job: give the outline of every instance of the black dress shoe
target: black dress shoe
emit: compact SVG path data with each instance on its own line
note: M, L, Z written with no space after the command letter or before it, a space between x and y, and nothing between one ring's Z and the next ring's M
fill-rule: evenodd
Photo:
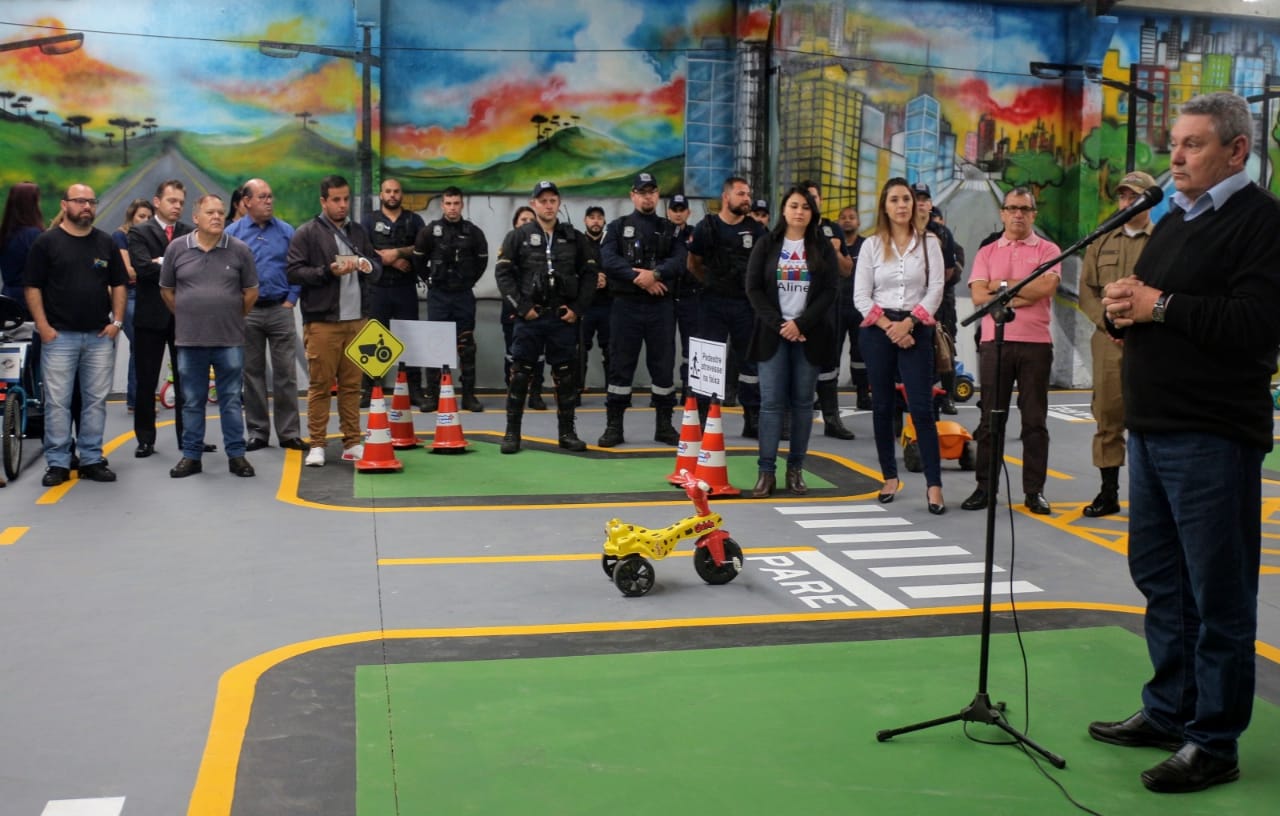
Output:
M946 511L946 505L940 503L936 504L931 502L928 505L928 511L934 515L943 515Z
M776 477L774 473L766 472L761 471L758 476L758 480L753 489L751 495L752 498L766 498L772 496L776 486Z
M310 446L301 439L296 437L294 438L280 441L280 447L284 449L303 451L310 451Z
M202 472L202 462L199 460L195 460L183 457L175 467L170 470L170 474L171 478L183 478Z
M941 400L940 413L947 415L957 415L958 411L953 400L949 395Z
M250 452L269 447L269 442L265 439L255 438L249 440L246 444L246 451Z
M994 498L990 497L986 490L982 488L977 488L961 505L962 510L971 511L985 509L988 505L988 501L994 501Z
M253 467L245 457L241 456L239 457L233 457L228 460L228 467L230 472L239 477L252 477L256 475Z
M1239 778L1238 760L1221 758L1209 754L1197 745L1187 743L1165 761L1141 773L1142 782L1146 788L1154 792L1169 793L1184 793L1200 791L1216 785L1234 781Z
M1119 513L1121 509L1118 500L1118 493L1104 489L1095 497L1092 503L1083 509L1082 514L1087 517L1094 518Z
M808 491L808 487L803 478L803 470L787 468L785 476L785 482L787 490L793 494L798 495L805 495Z
M43 487L51 487L59 485L68 480L70 476L70 472L68 468L54 466L50 466L46 470L41 482Z
M203 443L203 452L208 453L217 452L217 445L210 443Z
M1182 747L1184 740L1180 735L1167 732L1157 727L1146 718L1143 712L1139 711L1125 720L1116 722L1096 721L1088 725L1088 732L1092 738L1101 742L1128 747L1154 747L1175 751Z
M877 495L878 502L882 504L887 504L892 502L896 496L897 490L900 488L901 484L900 482L894 486L893 491L885 492L883 484L880 492Z
M117 479L117 475L109 469L105 460L88 465L84 465L79 468L79 479L98 482L115 482Z
M1024 505L1031 513L1041 515L1048 515L1052 512L1050 504L1045 498L1043 493L1029 493L1025 495Z
M140 443L137 447L134 454L135 458L145 458L149 457L155 453L154 445L150 443Z

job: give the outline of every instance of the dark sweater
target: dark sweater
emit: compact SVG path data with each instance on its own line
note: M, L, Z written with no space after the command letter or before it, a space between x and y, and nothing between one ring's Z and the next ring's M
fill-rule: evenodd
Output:
M1198 432L1222 436L1268 451L1272 448L1273 410L1269 388L1280 345L1280 200L1252 183L1229 198L1220 209L1207 211L1188 223L1176 208L1158 223L1135 268L1135 274L1149 285L1171 294L1164 323L1136 323L1124 333L1123 385L1127 428L1139 432Z

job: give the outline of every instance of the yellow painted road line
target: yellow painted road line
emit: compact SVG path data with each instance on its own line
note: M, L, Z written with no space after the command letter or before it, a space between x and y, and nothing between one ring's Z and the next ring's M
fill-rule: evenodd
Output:
M595 553L579 553L532 555L484 556L458 556L391 558L379 559L377 563L381 566L457 565L520 563L534 563L598 561L603 553ZM817 549L809 546L787 547L743 548L744 554L766 554L811 551ZM667 557L687 557L693 554L692 550L670 552Z
M10 527L0 530L0 546L5 546L14 544L24 536L31 528L30 527Z
M1053 478L1065 480L1073 480L1076 478L1069 474L1050 469L1046 469L1046 475ZM1006 455L1003 460L1019 467L1023 467L1023 460L1007 455Z
M1260 575L1280 575L1280 567L1272 566L1262 566L1260 569Z
M55 504L63 498L75 485L79 480L74 471L70 479L57 486L49 488L36 500L36 505L50 505ZM134 438L133 432L129 431L118 436L103 446L103 453L105 457L112 453L118 448ZM169 422L163 424L173 424Z
M900 618L980 613L981 605L882 611L858 611L778 614L725 617L590 622L535 625L372 631L326 637L292 644L255 656L229 669L220 679L206 745L188 808L188 816L227 816L231 814L237 769L258 681L266 671L293 657L323 649L382 640L483 637L660 630L698 626L724 626L868 619ZM1016 604L1019 610L1091 610L1143 615L1144 608L1105 603L1023 602ZM1280 665L1280 649L1260 642L1256 644L1258 654ZM1010 612L1012 605L999 602L992 607L995 612Z
M542 504L482 504L419 506L369 506L329 505L305 499L298 495L303 459L300 451L292 451L298 456L287 455L276 498L279 502L305 508L333 512L356 513L425 513L493 511L553 510L672 506L687 503L687 498L673 490L671 500L616 502L589 502ZM862 494L824 497L807 496L790 499L777 496L760 499L734 498L726 501L732 504L764 504L829 503L868 500L875 496L874 491ZM809 451L809 456L828 459L875 480L882 480L879 472L838 455L821 452ZM671 448L636 448L612 453L649 453L655 451L672 452ZM538 441L553 447L558 443L554 439L524 436L525 441ZM482 435L500 438L502 434L496 431L471 431L469 435ZM730 451L756 451L755 447L732 447ZM655 482L655 492L662 488ZM341 435L331 434L330 439Z
M1280 549L1275 549L1263 548L1261 552L1268 555L1280 555Z

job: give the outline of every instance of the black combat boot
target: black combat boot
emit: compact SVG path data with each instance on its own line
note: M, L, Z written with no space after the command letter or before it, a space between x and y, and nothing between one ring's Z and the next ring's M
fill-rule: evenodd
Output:
M510 384L507 399L507 424L500 450L504 454L513 454L519 452L521 447L522 420L525 400L532 372L532 365L513 362L509 379Z
M957 415L958 411L955 405L953 397L954 393L956 379L954 370L940 375L941 386L946 392L941 401L940 408L941 413L947 415Z
M851 440L855 438L855 434L843 425L838 404L837 381L833 379L817 382L817 393L819 405L824 421L824 435L843 440Z
M1118 501L1119 487L1118 481L1119 467L1101 467L1102 484L1100 493L1096 496L1092 503L1083 509L1082 514L1087 517L1094 518L1119 513L1121 508Z
M406 367L405 370L408 387L410 403L421 410L419 406L426 400L422 382L422 369L417 367Z
M574 406L578 395L576 367L571 364L561 364L551 368L557 406L558 432L558 444L560 448L575 452L580 452L586 450L586 444L576 435Z
M558 447L574 452L586 451L587 444L576 435L574 409L570 406L566 408L558 408L557 412L558 424Z
M606 404L607 424L605 431L598 440L597 444L601 447L611 448L625 442L623 420L626 406Z
M871 410L872 406L868 378L865 367L855 367L851 365L851 377L855 388L856 398L855 406L857 410Z
M418 407L419 411L426 413L434 412L438 410L441 376L439 368L426 368L427 379L426 390Z
M483 412L484 406L477 398L475 394L476 380L476 348L473 332L461 332L458 341L458 350L462 396L461 401L461 407L465 410L472 412Z
M528 386L527 407L531 410L547 410L547 405L541 393L544 385L544 364L540 361L535 363L531 374L529 388Z
M678 445L680 439L679 434L672 425L673 410L672 406L660 406L655 408L655 425L654 440L660 443L673 446Z
M743 414L744 421L741 435L745 438L757 439L759 435L759 408L751 408L743 407Z

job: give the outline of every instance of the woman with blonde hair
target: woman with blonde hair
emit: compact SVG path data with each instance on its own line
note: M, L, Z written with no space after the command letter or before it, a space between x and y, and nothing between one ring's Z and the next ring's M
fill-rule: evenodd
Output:
M932 385L935 378L933 345L936 311L942 302L945 272L940 243L932 233L917 229L914 222L916 204L914 194L906 179L894 178L885 183L878 201L876 233L867 239L859 253L854 286L854 306L865 316L858 335L872 393L873 427L878 458L884 482L877 499L886 504L893 500L899 488L896 451L897 440L892 427L897 381L904 385L907 403L923 459L929 512L940 516L946 509L942 494L939 444L933 409Z

